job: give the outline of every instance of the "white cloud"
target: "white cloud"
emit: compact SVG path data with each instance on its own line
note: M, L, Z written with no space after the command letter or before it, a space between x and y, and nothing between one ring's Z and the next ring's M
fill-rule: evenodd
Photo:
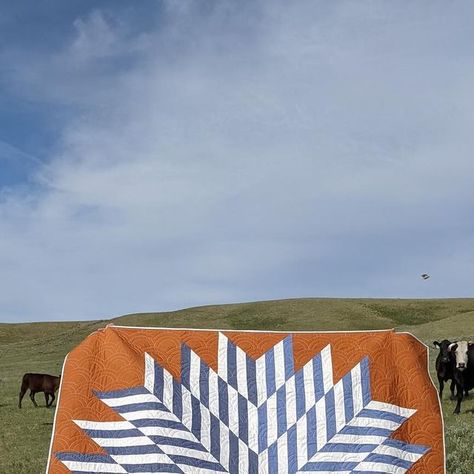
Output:
M21 93L76 107L77 115L58 132L57 153L38 176L39 187L28 192L9 190L0 205L0 280L5 290L0 294L0 305L4 319L91 318L134 311L171 309L197 304L295 296L453 296L469 294L473 270L463 257L469 253L472 206L472 91L473 62L465 42L468 22L442 3L431 8L429 16L422 4L401 7L385 3L303 2L293 5L262 1L255 3L220 2L203 12L197 2L167 2L157 31L136 33L124 19L97 10L73 23L71 43L45 57L35 57L28 67L21 60L14 68ZM419 286L418 274L436 268L429 285Z

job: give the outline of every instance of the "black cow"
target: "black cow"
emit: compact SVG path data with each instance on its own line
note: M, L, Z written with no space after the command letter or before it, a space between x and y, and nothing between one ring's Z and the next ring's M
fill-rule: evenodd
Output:
M19 408L21 408L22 399L28 389L30 390L30 397L35 407L38 406L34 397L37 392L44 392L46 401L46 407L50 407L55 399L55 395L54 394L59 387L60 383L60 377L45 374L27 373L23 376L19 398ZM49 403L49 396L51 396L51 400Z
M440 342L436 341L433 342L434 346L439 348L439 352L437 356L435 364L437 376L439 384L439 397L441 400L444 386L444 382L451 380L450 389L451 394L450 399L454 401L455 397L454 390L456 385L454 379L455 358L453 353L448 349L452 342L446 339Z
M453 414L459 414L463 397L463 392L467 392L474 387L474 342L459 341L448 346L450 351L454 356L455 360L454 379L456 384L457 396L457 403Z

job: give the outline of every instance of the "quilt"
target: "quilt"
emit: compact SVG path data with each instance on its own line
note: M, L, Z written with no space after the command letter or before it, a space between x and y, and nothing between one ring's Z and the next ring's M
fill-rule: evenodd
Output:
M67 356L64 365L46 474L189 473L302 473L377 474L382 473L441 474L445 472L443 427L438 397L428 373L427 348L410 334L390 331L344 332L272 332L139 328L109 326L89 336Z

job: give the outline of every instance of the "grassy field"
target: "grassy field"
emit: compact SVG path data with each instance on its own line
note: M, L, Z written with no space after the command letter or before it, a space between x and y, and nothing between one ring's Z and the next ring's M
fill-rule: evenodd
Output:
M26 372L42 372L59 374L65 355L87 335L111 322L122 325L238 329L305 330L354 330L395 328L412 333L429 345L436 339L449 338L453 340L464 338L474 339L474 299L422 300L325 299L299 299L194 308L166 313L132 314L109 320L89 322L15 324L0 324L0 474L37 474L44 472L48 453L54 410L44 408L44 398L38 394L37 399L41 406L35 410L28 396L24 398L22 411L17 408L21 376ZM474 474L474 395L463 403L461 416L452 416L453 402L443 399L447 449L447 473L452 474ZM432 369L437 351L432 350L430 354Z

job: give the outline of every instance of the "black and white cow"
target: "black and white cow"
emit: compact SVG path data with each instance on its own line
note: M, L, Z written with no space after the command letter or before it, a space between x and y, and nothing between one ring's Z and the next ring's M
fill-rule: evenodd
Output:
M454 393L455 385L454 375L455 361L454 354L448 349L452 342L446 339L440 342L436 341L432 342L434 346L439 348L439 352L437 356L435 364L437 376L439 384L439 397L441 400L445 381L446 382L451 380L450 389L451 394L450 399L453 400L456 398Z
M449 349L454 356L455 360L454 377L457 393L457 403L453 414L459 414L463 397L463 393L466 392L474 387L474 342L459 341L454 343L450 344Z

